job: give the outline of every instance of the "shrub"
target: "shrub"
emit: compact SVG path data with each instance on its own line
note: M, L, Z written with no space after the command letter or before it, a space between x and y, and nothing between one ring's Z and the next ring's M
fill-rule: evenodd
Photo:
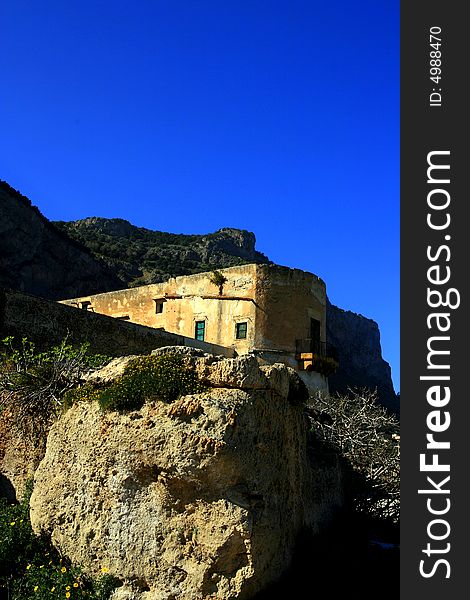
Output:
M63 405L63 398L66 391L76 386L85 371L103 364L110 358L100 355L89 355L89 344L83 344L77 348L67 343L66 339L46 352L37 352L34 344L24 338L17 344L12 336L2 340L3 349L0 355L0 390L4 407L9 407L14 415L15 424L26 434L36 440L46 432L51 422L59 413Z
M95 400L99 400L100 396L102 393L102 389L93 384L89 383L84 384L66 391L63 397L63 405L65 409L69 408L75 403L83 401L87 401L90 402Z
M155 398L165 402L171 402L183 395L202 392L205 388L198 379L197 374L185 365L181 357L174 354L166 354L159 357L149 356L140 357L131 362L126 368L122 376L109 387L98 393L98 401L102 410L136 410L141 408L147 399Z
M210 281L211 283L219 288L219 295L222 295L223 291L223 287L226 282L227 282L227 278L219 271L218 270L214 270L211 275L210 277Z
M46 538L35 536L32 530L29 515L29 499L32 487L29 483L23 502L16 504L9 504L0 497L0 593L2 588L7 590L8 597L12 600L29 600L34 597L43 600L69 599L107 600L119 581L108 574L104 574L100 577L94 580L84 575L80 568L69 563L59 555Z
M357 475L353 502L358 511L374 517L389 518L398 522L399 514L400 470L399 425L395 417L377 403L377 393L365 389L357 391L352 390L349 396L327 396L318 391L312 398L308 411L311 424L311 434L319 441L328 444L344 457Z

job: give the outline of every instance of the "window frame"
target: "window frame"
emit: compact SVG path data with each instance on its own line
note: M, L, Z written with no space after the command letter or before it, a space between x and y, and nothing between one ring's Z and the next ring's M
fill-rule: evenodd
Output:
M155 306L155 314L162 314L164 311L164 305L166 301L165 299L161 298L154 298ZM159 309L160 306L161 308L161 310L157 310Z
M240 321L235 324L235 339L238 340L245 340L247 339L248 327L248 322L246 321ZM242 327L243 325L244 327L244 335L242 336L240 335L240 331Z
M206 320L197 320L199 321L195 321L194 332L194 336L196 340L201 341L205 341ZM202 326L202 338L197 336L200 335L200 330L201 328L197 326Z

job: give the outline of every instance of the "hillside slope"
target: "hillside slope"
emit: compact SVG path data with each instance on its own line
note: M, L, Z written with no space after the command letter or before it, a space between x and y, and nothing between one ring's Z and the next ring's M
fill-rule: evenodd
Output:
M14 289L51 299L59 299L115 289L122 287L122 282L104 263L94 258L86 248L71 239L47 220L29 200L5 182L0 181L0 286Z
M106 263L128 287L165 281L173 276L197 273L245 263L269 263L268 257L255 250L255 235L249 231L227 228L205 235L190 235L161 232L135 226L123 219L110 219L92 217L77 221L54 223L73 239L84 245L99 259Z

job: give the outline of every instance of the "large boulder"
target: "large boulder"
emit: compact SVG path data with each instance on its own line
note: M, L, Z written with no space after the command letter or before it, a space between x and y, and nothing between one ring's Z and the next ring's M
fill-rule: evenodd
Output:
M302 407L288 399L293 374L281 364L263 371L246 359L215 361L209 357L188 356L218 386L198 395L185 396L170 405L157 401L145 404L141 410L122 414L116 412L102 413L96 403L77 403L53 425L48 437L45 456L36 472L31 505L31 520L35 532L48 534L61 552L93 574L104 568L123 582L113 599L146 600L247 599L279 577L290 562L299 533L306 527L318 532L342 499L340 474L333 465L312 470L306 450L306 423ZM237 378L244 389L236 389ZM229 387L222 387L224 376Z

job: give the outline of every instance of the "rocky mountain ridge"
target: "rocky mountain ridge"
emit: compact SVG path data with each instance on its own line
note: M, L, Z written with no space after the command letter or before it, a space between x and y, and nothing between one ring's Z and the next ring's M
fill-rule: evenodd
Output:
M0 180L0 286L15 289L50 299L55 299L118 289L122 283L103 262L92 256L85 246L74 240L52 224L28 199L6 183Z
M365 386L377 390L381 403L394 413L399 415L399 403L395 394L392 381L390 365L383 359L381 351L380 334L378 324L374 321L361 315L340 308L333 305L327 299L327 338L330 343L337 348L340 367L337 372L329 377L329 391L342 394L347 393L349 388L360 388Z
M254 234L245 230L226 228L204 235L175 234L138 227L123 219L109 219L97 217L91 217L77 221L67 222L60 221L54 223L59 229L84 246L99 260L103 261L123 281L123 287L131 287L164 281L176 275L187 275L247 263L269 263L269 259L255 249L256 240Z

